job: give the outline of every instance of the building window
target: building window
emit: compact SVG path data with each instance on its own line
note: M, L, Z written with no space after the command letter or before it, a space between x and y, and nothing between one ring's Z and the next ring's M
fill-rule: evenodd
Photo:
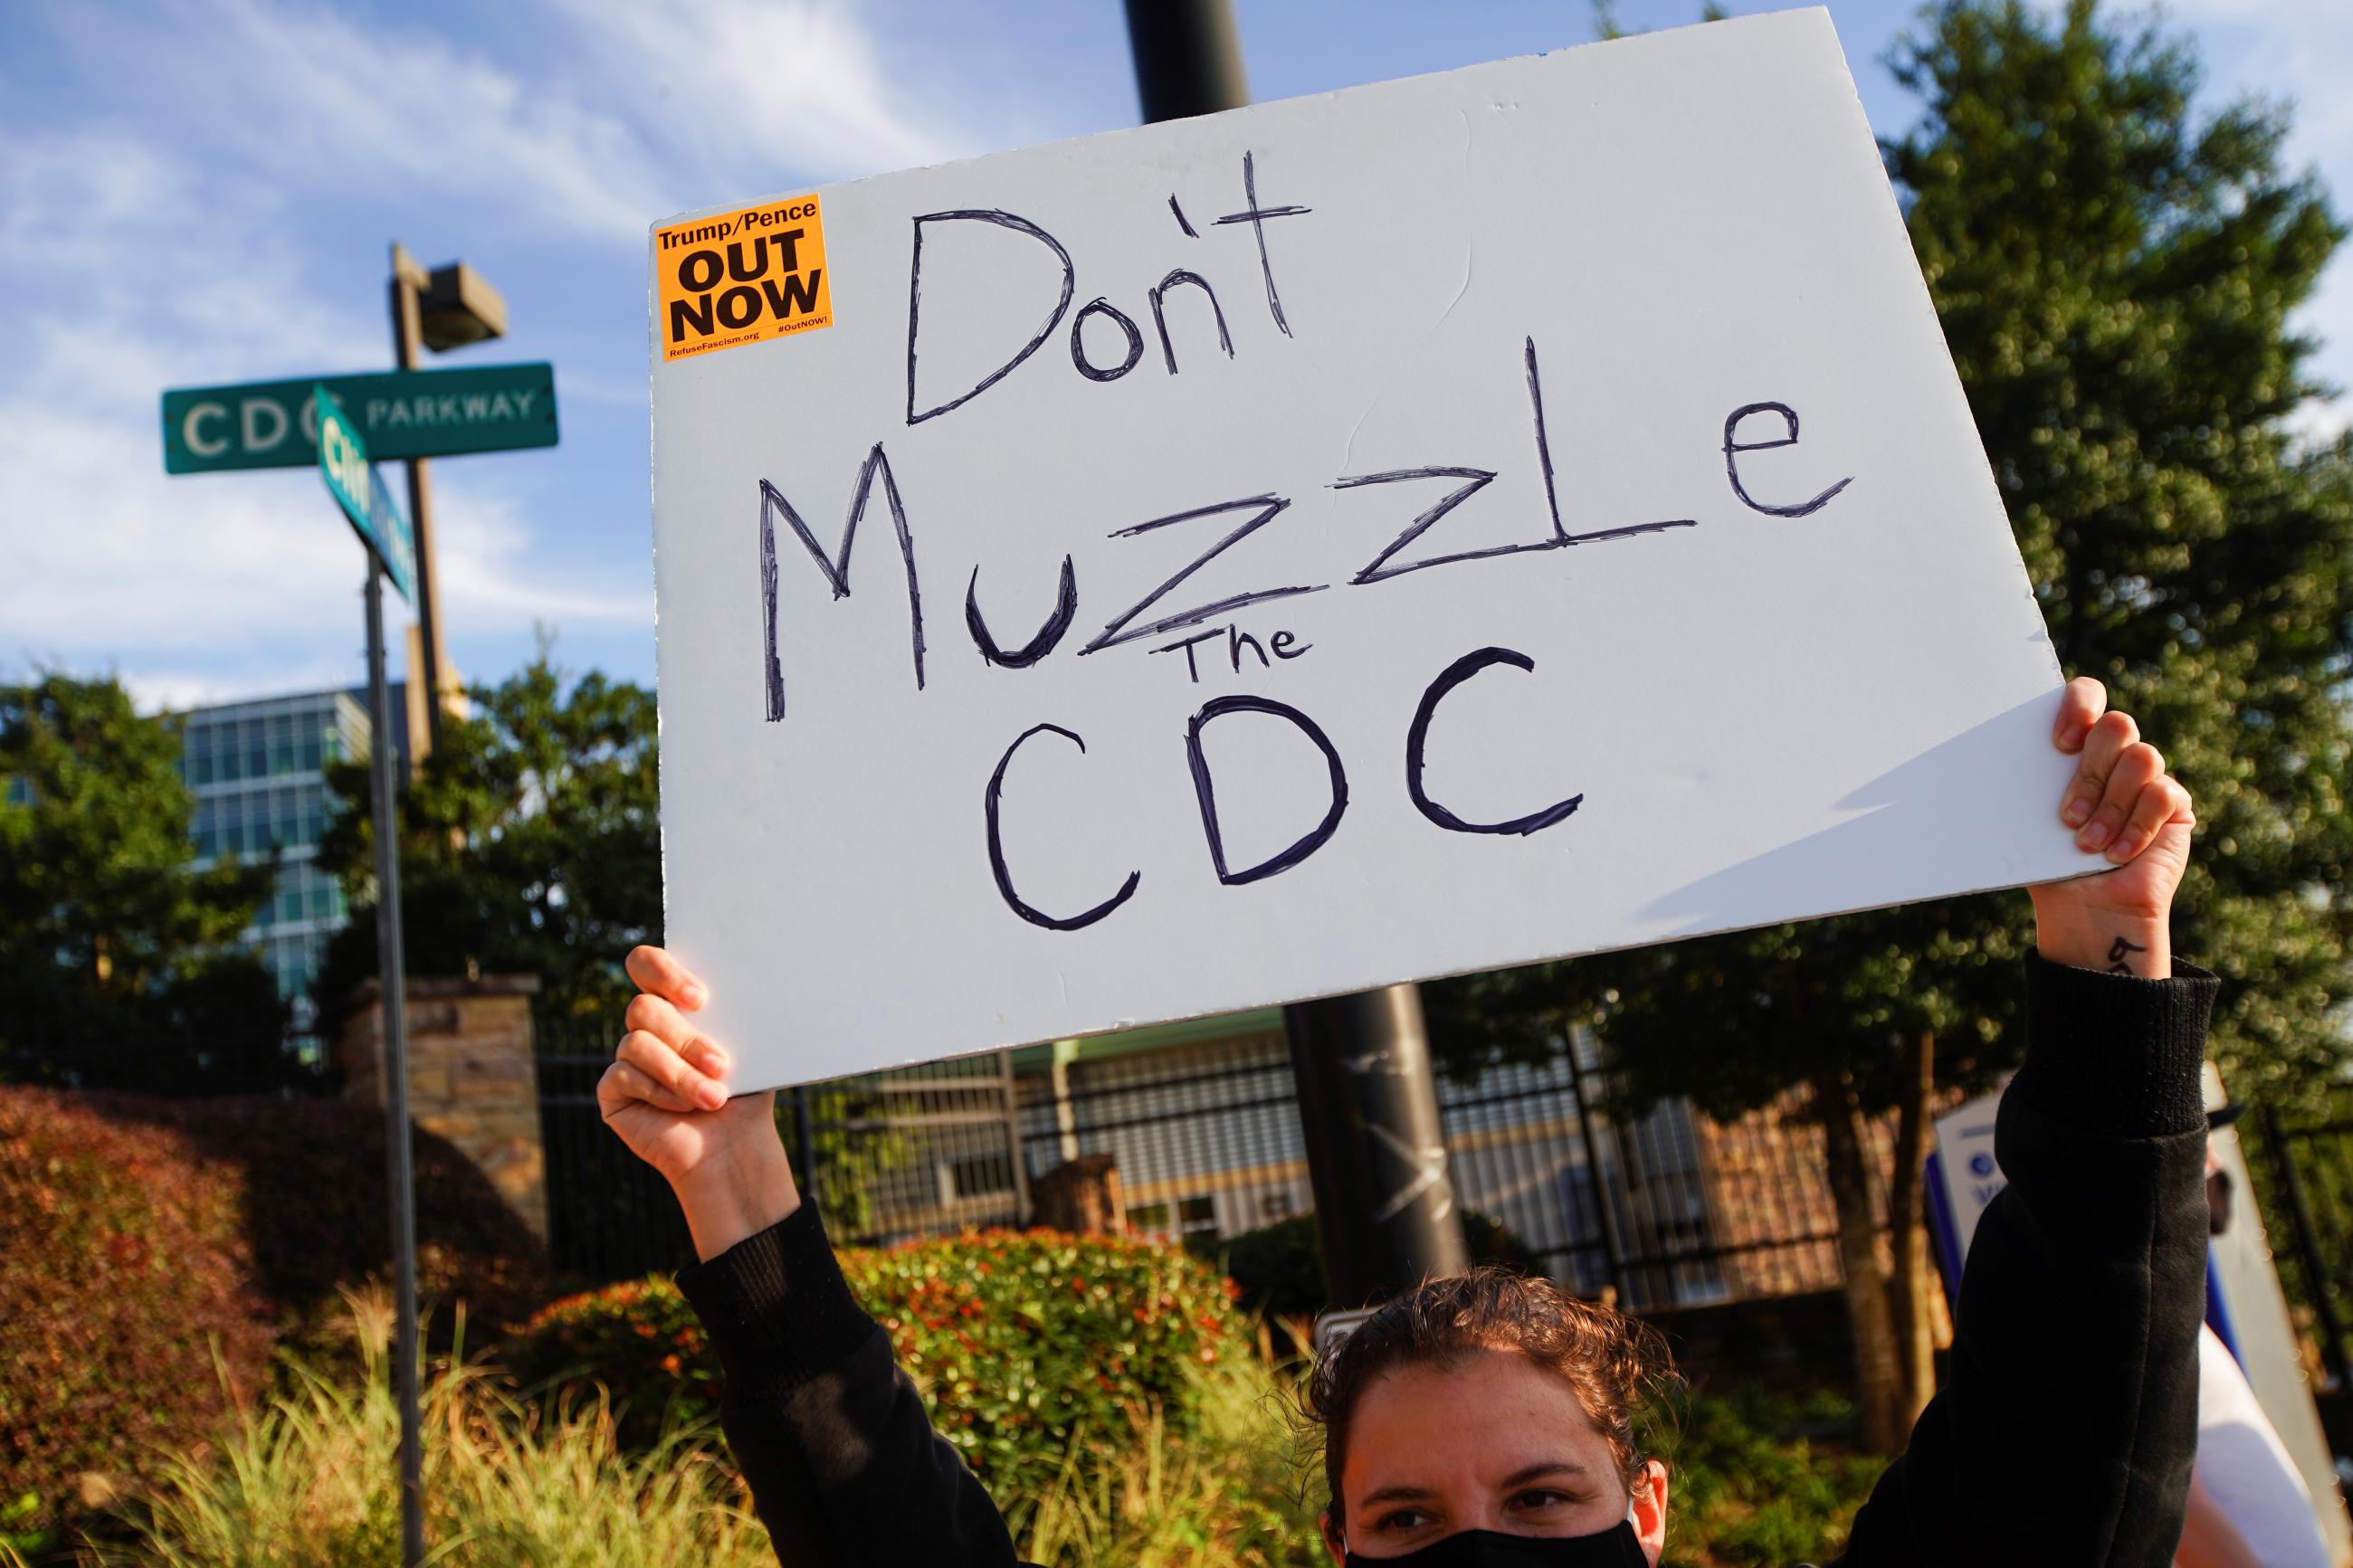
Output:
M1177 1200L1173 1208L1168 1202L1157 1202L1131 1208L1127 1213L1131 1229L1162 1232L1181 1237L1217 1234L1219 1229L1213 1196L1201 1195Z

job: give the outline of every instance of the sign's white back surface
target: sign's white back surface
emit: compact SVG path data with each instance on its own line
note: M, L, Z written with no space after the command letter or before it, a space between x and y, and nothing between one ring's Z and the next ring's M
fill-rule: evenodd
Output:
M2061 676L1830 19L1820 9L1725 22L877 178L674 220L653 236L653 447L668 942L713 988L704 1025L733 1051L738 1090L940 1056L2065 875L2089 868L2054 816L2071 763L2049 744Z

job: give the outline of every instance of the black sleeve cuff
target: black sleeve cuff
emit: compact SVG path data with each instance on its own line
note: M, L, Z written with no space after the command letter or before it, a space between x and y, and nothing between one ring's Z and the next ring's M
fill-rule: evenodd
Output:
M2217 976L2175 959L2171 979L2155 980L2089 970L2048 961L2037 951L2026 956L2028 1050L2009 1093L2021 1095L2054 1121L2103 1135L2131 1138L2180 1134L2204 1126L2202 1073L2208 1021L2221 984Z
M722 1362L729 1401L743 1395L789 1391L839 1367L879 1326L851 1297L814 1205L806 1202L784 1220L741 1241L719 1257L679 1271L676 1282L703 1322Z

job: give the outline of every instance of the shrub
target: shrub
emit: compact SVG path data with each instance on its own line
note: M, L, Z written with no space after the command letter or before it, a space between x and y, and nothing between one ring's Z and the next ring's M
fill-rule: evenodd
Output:
M259 1284L279 1307L281 1333L310 1349L344 1344L341 1291L387 1274L390 1248L383 1110L370 1102L237 1098L172 1102L118 1102L195 1137L206 1159L236 1168L245 1188L247 1227ZM446 1141L417 1129L412 1134L418 1294L431 1314L434 1342L445 1344L459 1303L477 1333L523 1319L550 1297L544 1247L478 1168Z
M0 1091L0 1498L13 1505L11 1526L34 1539L74 1506L81 1476L128 1471L148 1444L195 1442L220 1426L236 1398L267 1384L271 1340L270 1304L254 1288L249 1248L241 1233L241 1193L233 1173L204 1160L185 1134L111 1121L66 1093Z
M1856 1421L1852 1403L1825 1390L1795 1398L1749 1385L1721 1394L1694 1395L1679 1412L1661 1412L1643 1438L1647 1447L1670 1457L1671 1484L1666 1568L1713 1568L1831 1560L1886 1463L1880 1458L1855 1454L1836 1441L1818 1449L1817 1437L1852 1432Z
M923 1388L940 1431L999 1497L1043 1492L1055 1480L1073 1447L1107 1455L1129 1439L1134 1420L1156 1410L1174 1436L1189 1437L1196 1423L1187 1370L1215 1365L1243 1347L1226 1281L1177 1247L1141 1239L995 1232L877 1250L844 1249L841 1262L854 1294L888 1331L900 1363ZM700 1418L713 1407L717 1363L691 1310L670 1281L657 1278L571 1298L541 1312L506 1351L512 1369L529 1382L580 1372L600 1380L621 1406L624 1440L642 1441L668 1420Z
M385 1272L388 1258L382 1112L370 1105L301 1100L161 1100L0 1087L0 1497L39 1500L12 1528L35 1532L79 1512L82 1476L136 1477L158 1443L186 1448L212 1434L239 1401L266 1389L273 1340L325 1344L339 1289ZM477 1323L520 1316L544 1295L539 1246L484 1178L447 1142L422 1133L416 1140L420 1292L441 1304L443 1331L461 1300Z
M1226 1237L1205 1236L1187 1239L1187 1247L1228 1274L1240 1289L1239 1302L1243 1310L1273 1320L1314 1318L1327 1307L1315 1217L1308 1213ZM1468 1256L1473 1264L1493 1264L1525 1273L1541 1272L1537 1257L1501 1221L1467 1209L1461 1214Z
M543 1309L501 1346L498 1356L512 1376L528 1387L548 1389L574 1377L591 1379L604 1390L614 1410L619 1440L626 1448L642 1449L670 1426L709 1420L716 1415L721 1390L719 1368L699 1318L669 1276L658 1276L601 1288L557 1300Z
M1187 1238L1187 1248L1229 1276L1236 1287L1241 1310L1271 1319L1312 1318L1326 1306L1315 1216L1312 1213L1287 1218L1227 1237L1204 1235Z

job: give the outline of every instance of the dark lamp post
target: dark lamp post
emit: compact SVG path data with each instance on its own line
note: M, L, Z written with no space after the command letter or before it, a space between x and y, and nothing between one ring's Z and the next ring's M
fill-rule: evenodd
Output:
M504 336L508 314L502 296L479 272L459 260L427 272L397 241L391 247L390 304L396 368L417 370L421 349L438 353ZM413 764L438 742L445 707L452 699L455 682L448 654L438 595L438 561L428 462L420 457L405 460L417 557L419 668L412 668L412 685L421 678L422 693L411 693L409 712L424 719L423 735L411 724L410 743Z
M1409 983L1367 993L1291 1005L1284 1008L1329 1299L1333 1307L1350 1309L1466 1267L1465 1238L1453 1194L1419 990ZM1245 105L1249 95L1230 0L1124 0L1144 118L1152 122L1212 113Z

